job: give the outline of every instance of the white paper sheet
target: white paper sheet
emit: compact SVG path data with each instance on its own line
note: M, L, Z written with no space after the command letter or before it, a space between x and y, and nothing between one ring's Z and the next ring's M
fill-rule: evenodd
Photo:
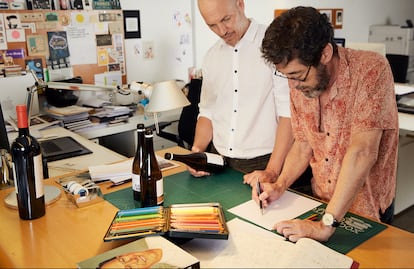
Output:
M264 214L262 215L258 204L254 200L250 200L244 203L230 209L229 212L252 222L269 230L273 228L274 224L280 221L292 219L320 205L320 202L314 200L287 190L279 200L275 201L266 208L264 210Z
M274 268L277 260L278 256L284 254L274 250L281 249L282 244L286 244L284 238L276 234L236 218L227 222L229 233L229 240L217 240L196 238L180 246L201 261L200 262L201 268Z

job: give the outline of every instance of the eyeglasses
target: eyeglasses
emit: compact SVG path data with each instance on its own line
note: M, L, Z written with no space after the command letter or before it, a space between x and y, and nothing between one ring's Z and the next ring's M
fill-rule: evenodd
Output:
M307 78L309 74L311 67L311 65L309 65L305 75L303 78L288 77L282 73L277 70L275 71L274 75L280 77L290 80L302 82L306 81Z

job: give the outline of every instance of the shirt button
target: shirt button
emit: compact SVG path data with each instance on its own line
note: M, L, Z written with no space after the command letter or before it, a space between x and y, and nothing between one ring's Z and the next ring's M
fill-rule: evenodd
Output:
M237 70L234 70L234 73L237 73Z
M235 108L234 112L236 113L237 111Z
M232 151L232 148L229 148L230 151Z
M236 90L235 88L234 92L238 92L237 88Z
M238 49L235 49L234 52L238 52Z

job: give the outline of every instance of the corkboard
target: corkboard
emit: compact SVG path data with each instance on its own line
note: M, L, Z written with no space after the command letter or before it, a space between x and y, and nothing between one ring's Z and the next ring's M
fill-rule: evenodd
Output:
M69 66L73 71L73 76L78 76L82 77L84 83L91 84L95 84L94 75L109 71L118 70L122 71L122 83L126 84L125 55L124 37L122 10L52 10L2 10L0 13L4 18L4 22L6 29L9 27L6 17L12 14L18 14L20 21L17 29L24 29L25 37L25 41L19 42L10 42L7 38L7 50L24 50L24 58L14 58L14 64L17 64L25 68L25 60L32 59L41 59L43 67L51 67L50 55L48 45L48 32L65 32L69 27L78 26L82 27L86 25L93 27L94 41L94 46L97 51L89 51L86 53L96 53L97 57L103 56L101 52L105 52L107 58L104 62L97 59L97 63L89 64L75 64L70 63L71 55L69 55ZM46 43L45 46L46 52L38 52L34 49L30 49L28 43L28 37L35 36ZM122 36L121 41L109 43L99 43L100 40L104 40L116 35ZM83 19L87 19L87 22L83 21L77 22L78 18ZM114 54L118 55L115 59L109 56ZM2 54L6 50L1 50Z

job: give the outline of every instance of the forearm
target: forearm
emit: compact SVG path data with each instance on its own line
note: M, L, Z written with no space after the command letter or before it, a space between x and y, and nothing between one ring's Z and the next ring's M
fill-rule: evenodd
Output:
M355 198L360 191L378 157L378 149L381 137L381 131L371 131L367 137L362 135L357 138L354 138L354 142L348 149L344 157L336 185L334 193L327 206L326 211L334 215L339 221L343 218L351 206Z
M210 119L203 117L199 117L196 126L194 142L192 148L193 151L200 151L202 152L206 150L208 146L212 139L213 133L212 124Z
M295 182L306 169L308 166L313 153L310 147L307 142L302 142L294 141L293 145L289 151L284 163L283 168L276 182L280 186L286 189Z
M293 138L291 125L290 118L282 117L280 116L276 134L274 147L269 161L267 165L266 170L274 175L275 180L276 180L281 171L287 155L292 146L293 142Z

